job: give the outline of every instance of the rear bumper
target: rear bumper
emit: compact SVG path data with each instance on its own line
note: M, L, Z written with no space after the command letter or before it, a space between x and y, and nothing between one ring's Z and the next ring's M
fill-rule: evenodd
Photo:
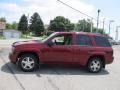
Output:
M114 57L107 57L106 60L106 64L110 64L114 61Z

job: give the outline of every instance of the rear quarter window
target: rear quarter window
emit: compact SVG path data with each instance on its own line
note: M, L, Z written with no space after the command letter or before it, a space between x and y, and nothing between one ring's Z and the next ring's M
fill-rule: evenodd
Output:
M79 45L84 45L91 46L92 44L92 43L89 36L85 35L78 34L76 38L77 38L77 40L76 44Z
M111 46L107 37L99 36L95 36L95 41L97 46L108 47L110 47Z

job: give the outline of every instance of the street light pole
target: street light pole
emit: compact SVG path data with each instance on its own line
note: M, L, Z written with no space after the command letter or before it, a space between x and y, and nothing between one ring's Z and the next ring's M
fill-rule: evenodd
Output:
M110 20L109 23L109 37L110 35L111 23L115 21L114 20Z
M115 39L117 42L118 38L118 28L120 28L120 26L116 26L116 35Z
M98 13L97 20L97 31L95 32L98 32L99 21L99 17L100 9L98 9Z

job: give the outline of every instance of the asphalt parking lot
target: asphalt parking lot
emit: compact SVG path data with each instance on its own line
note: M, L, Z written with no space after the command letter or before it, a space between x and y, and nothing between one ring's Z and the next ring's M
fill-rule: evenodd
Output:
M8 55L8 54L10 50L10 45L3 45L3 47L0 43L0 90L119 90L120 88L120 46L113 46L114 52L114 62L111 64L106 66L106 69L102 70L100 73L94 74L88 72L83 68L73 67L69 67L63 66L65 67L59 66L42 66L41 68L34 72L25 72L21 71L18 67L13 64L9 62Z

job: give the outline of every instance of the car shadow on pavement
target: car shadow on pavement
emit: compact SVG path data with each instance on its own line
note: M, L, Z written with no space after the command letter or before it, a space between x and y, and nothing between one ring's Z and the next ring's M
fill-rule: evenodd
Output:
M102 69L101 72L97 73L92 73L88 72L85 68L78 66L80 67L76 66L70 66L56 65L43 65L38 69L36 71L30 72L24 72L21 70L15 65L9 62L5 64L1 67L1 71L6 72L4 73L17 74L22 74L26 75L31 74L36 74L37 77L41 77L41 75L86 75L90 76L101 75L108 75L109 73L106 69Z

